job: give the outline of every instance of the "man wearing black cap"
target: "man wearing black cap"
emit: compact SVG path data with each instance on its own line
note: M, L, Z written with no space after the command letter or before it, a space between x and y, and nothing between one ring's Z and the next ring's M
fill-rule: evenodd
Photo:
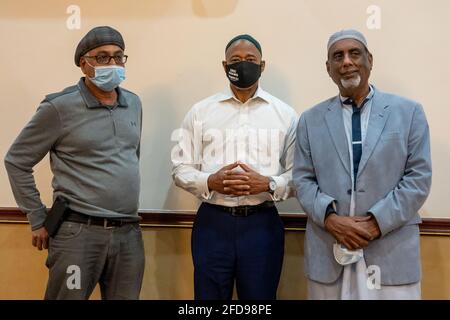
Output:
M47 264L49 276L45 299L88 299L95 286L99 282L103 299L138 299L142 281L145 261L141 231L139 226L138 203L140 185L139 158L142 113L140 99L134 94L118 86L125 78L125 65L127 57L124 53L125 45L120 33L111 27L104 26L95 28L88 32L76 47L75 64L80 67L85 76L76 85L69 87L58 93L47 95L40 105L36 113L14 142L6 156L5 163L15 198L22 211L26 213L32 228L32 244L40 250L49 248ZM33 168L48 152L50 155L55 203L50 213L42 203L33 176ZM58 216L64 221L60 224L54 222Z
M259 85L259 78L265 67L260 44L250 35L241 35L232 39L226 47L223 67L230 83L226 90L203 100L193 106L185 118L180 130L179 142L172 153L173 177L176 185L192 193L202 201L194 223L192 235L192 250L194 265L195 299L231 299L235 280L238 299L275 299L282 266L284 250L284 227L274 203L286 199L292 195L291 175L297 114L292 108L263 90Z

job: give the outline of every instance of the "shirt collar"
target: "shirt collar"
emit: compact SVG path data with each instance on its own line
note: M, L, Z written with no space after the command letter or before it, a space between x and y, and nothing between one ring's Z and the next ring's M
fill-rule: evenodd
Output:
M219 100L220 102L228 100L233 99L241 103L235 96L233 92L230 87L231 86L227 86L224 91L220 93ZM259 98L269 103L270 101L270 97L268 93L262 89L260 85L259 84L257 90L255 93L249 100L253 100L254 99Z
M367 100L371 100L374 94L374 90L372 85L369 84L369 92L367 96L366 96L364 100L367 99ZM349 98L347 97L345 97L340 94L339 95L339 96L343 106L344 106L343 102Z
M105 107L105 105L102 105L94 95L90 92L85 83L85 77L82 77L78 83L78 87L83 98L88 108L94 108ZM128 107L128 105L124 96L121 88L117 86L116 91L118 95L117 104L118 107Z

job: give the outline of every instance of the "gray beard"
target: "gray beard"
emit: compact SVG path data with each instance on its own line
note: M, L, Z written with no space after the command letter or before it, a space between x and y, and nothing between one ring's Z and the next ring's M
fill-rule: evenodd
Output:
M345 80L346 79L341 79L341 82L342 86L346 89L354 88L358 87L361 81L361 78L359 74L358 73L355 77Z

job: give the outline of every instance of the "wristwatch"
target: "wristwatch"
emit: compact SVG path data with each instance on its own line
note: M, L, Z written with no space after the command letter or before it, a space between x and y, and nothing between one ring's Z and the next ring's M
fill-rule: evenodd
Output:
M276 181L272 178L274 177L268 177L269 179L269 193L273 195L277 187Z

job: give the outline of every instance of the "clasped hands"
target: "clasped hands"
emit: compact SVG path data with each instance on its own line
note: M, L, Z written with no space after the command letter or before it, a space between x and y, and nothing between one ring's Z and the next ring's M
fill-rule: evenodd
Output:
M261 175L242 162L235 162L222 168L218 171L208 177L208 189L224 194L238 196L244 196L257 194L269 191L269 178ZM367 247L369 242L379 237L381 233L376 219L371 215L363 217L359 216L352 217L348 216L340 216L332 212L325 220L325 229L332 234L335 239L349 249L354 250ZM243 171L232 170L238 167L242 167Z
M225 166L215 173L210 175L208 178L208 186L209 190L213 190L222 194L237 196L245 196L258 194L269 190L269 178L258 173L245 164L240 162L236 162L229 165ZM232 170L238 167L241 167L243 171Z
M379 237L381 234L377 221L371 214L363 217L359 216L349 217L351 216L340 216L335 213L331 213L325 220L325 228L339 243L344 245L347 249L353 250L360 249L368 246L369 242Z

